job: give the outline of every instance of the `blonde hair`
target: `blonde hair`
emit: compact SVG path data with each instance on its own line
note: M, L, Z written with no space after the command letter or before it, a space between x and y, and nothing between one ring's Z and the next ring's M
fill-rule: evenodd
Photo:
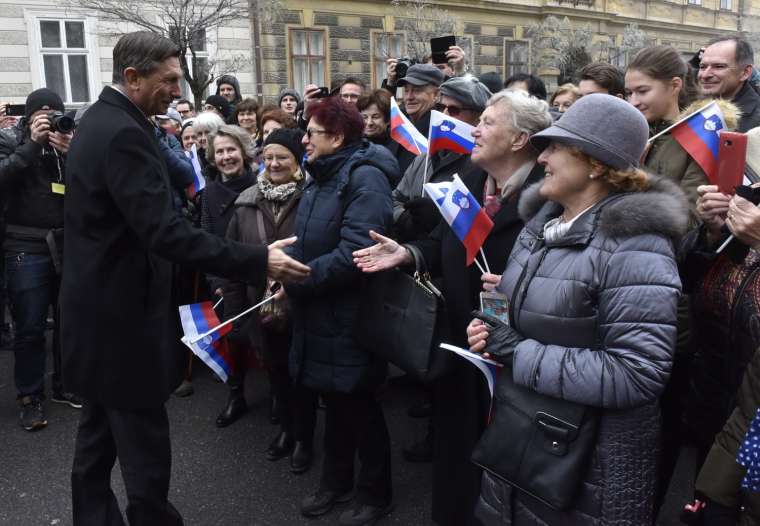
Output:
M603 181L609 184L614 191L619 192L641 192L646 190L650 187L648 175L643 170L633 167L626 169L615 169L588 155L579 149L571 146L569 150L573 156L581 160L589 163L594 171L599 173L599 180Z
M211 134L208 139L208 145L206 149L206 158L209 164L216 167L215 162L214 142L217 137L230 137L236 142L242 153L244 162L249 165L255 157L251 136L246 130L239 126L224 124Z
M572 83L565 83L557 88L551 96L549 102L549 106L553 105L554 101L557 97L565 94L570 93L574 96L574 100L578 100L581 97L579 88Z

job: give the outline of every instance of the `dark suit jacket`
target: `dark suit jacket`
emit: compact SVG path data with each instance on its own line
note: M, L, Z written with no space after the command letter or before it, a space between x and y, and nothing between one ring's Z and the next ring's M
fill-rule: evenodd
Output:
M267 260L266 246L251 246L230 242L195 228L174 210L169 178L152 125L132 102L114 89L107 87L83 118L72 141L67 164L67 185L65 197L65 222L64 261L61 295L63 380L66 390L105 406L126 409L150 408L162 405L179 381L181 360L175 355L178 313L171 303L172 261L246 282L261 283L265 277Z
M745 81L743 86L732 102L738 106L742 114L736 131L744 133L755 127L760 126L760 96L750 85L749 81Z

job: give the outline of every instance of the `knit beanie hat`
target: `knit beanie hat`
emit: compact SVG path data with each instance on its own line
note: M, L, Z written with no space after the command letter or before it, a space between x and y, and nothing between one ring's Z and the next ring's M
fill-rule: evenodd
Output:
M286 88L281 91L278 100L277 104L278 108L281 104L282 100L285 96L291 96L295 98L297 102L301 102L301 97L300 93L296 90L291 88Z
M231 108L229 103L226 98L220 95L211 95L205 100L205 104L211 105L220 112L225 120L228 119L231 113Z
M598 93L584 96L576 102L563 114L562 118L546 129L532 136L529 140L540 152L552 141L576 147L589 156L615 169L624 170L634 167L638 167L640 158L646 146L649 133L648 123L639 110L619 97Z
M61 112L65 111L64 104L60 96L53 91L47 88L40 88L30 93L26 99L25 110L25 116L28 119L37 111L47 106L52 110L61 111Z
M303 131L299 129L290 129L282 128L273 130L267 137L263 146L265 147L271 144L277 144L285 147L292 153L299 165L301 164L304 154L304 148L301 142L304 135Z

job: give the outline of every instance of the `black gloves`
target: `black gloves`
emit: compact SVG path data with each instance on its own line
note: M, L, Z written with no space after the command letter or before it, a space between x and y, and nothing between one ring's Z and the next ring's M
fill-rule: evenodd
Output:
M431 199L424 197L411 199L404 204L404 209L408 211L411 217L415 227L418 232L428 234L437 226L441 219L441 215L435 204Z
M489 335L483 353L488 353L492 359L499 362L508 367L512 367L513 356L516 346L525 339L514 329L497 318L478 310L472 312L473 316L481 320L493 328L489 331Z

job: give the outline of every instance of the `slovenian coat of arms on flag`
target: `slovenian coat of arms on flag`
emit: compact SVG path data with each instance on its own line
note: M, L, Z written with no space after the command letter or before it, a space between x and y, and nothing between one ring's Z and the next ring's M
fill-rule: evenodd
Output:
M232 328L231 324L224 325L214 332L213 328L220 326L220 322L214 310L211 302L204 302L200 303L179 306L179 313L184 335L181 340L196 355L219 376L225 383L232 372L227 340L223 338Z
M429 155L441 150L447 150L462 154L471 154L475 144L472 134L474 127L464 122L432 109L431 113L429 137Z
M721 130L726 130L726 124L722 113L716 101L714 101L686 118L681 122L674 126L670 133L689 154L702 169L709 180L717 181L718 165L719 135Z
M192 199L199 192L205 188L206 184L205 178L202 174L202 170L199 162L197 149L194 143L190 151L186 151L186 155L190 158L194 173L194 181L187 189L188 198Z
M493 222L456 173L452 181L446 182L424 184L424 189L437 206L443 217L466 248L466 262L468 266L474 262L478 252L493 227Z
M411 153L415 155L423 155L427 153L428 149L428 141L402 112L399 107L394 97L392 97L390 113L391 121L391 138Z

